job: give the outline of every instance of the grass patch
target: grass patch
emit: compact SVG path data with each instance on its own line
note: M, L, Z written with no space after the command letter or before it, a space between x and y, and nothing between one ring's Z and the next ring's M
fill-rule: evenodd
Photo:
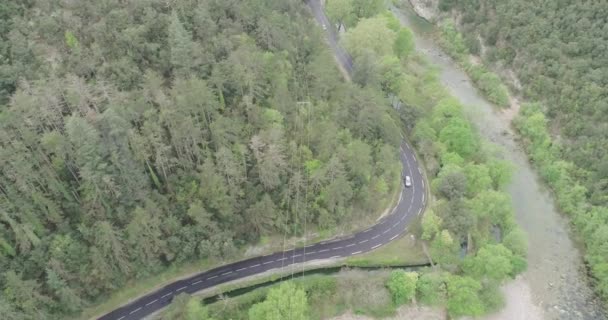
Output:
M348 258L345 265L356 267L371 267L394 266L402 266L417 265L429 263L427 258L422 249L421 245L411 238L411 234L406 234L406 235L374 251Z

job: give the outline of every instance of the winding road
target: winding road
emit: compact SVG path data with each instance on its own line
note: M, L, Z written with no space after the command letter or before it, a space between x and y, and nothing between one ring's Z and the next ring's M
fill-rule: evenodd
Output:
M258 274L273 269L279 269L293 264L316 260L349 257L376 249L392 241L405 234L409 223L423 212L426 202L426 188L422 171L411 146L404 141L400 148L400 156L404 172L411 177L412 186L402 188L397 205L375 225L365 230L360 231L350 236L321 242L304 247L294 248L288 250L224 265L169 284L149 294L135 300L99 318L99 320L130 320L141 319L169 305L174 297L182 293L192 294L201 290L213 287L220 284ZM337 37L332 28L328 28L327 37L337 59L348 73L352 74L352 59L338 44ZM328 26L330 25L321 8L318 0L312 0L308 2L317 21Z

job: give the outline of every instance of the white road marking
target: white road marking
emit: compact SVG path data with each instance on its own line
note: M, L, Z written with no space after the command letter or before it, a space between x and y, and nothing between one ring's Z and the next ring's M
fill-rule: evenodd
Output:
M162 296L161 299L165 298L172 295L172 293L168 293L168 294Z
M269 264L275 261L273 260L265 262L262 264L266 265L264 264Z
M306 252L306 254L313 254L317 252L315 251L309 251L311 252Z
M415 156L413 158L414 162L417 162L417 160Z
M282 257L284 258L280 258L275 261L280 261L288 259L289 258Z
M331 259L338 258L342 257L338 255L339 256L333 256L329 258Z
M422 208L419 208L419 210L417 214L417 215L421 215L420 214L422 210Z
M397 206L396 206L392 209L391 214L393 214L397 208ZM399 200L400 202L400 199Z
M361 241L358 243L360 244L364 243L370 240L366 239Z
M358 251L351 253L351 255L355 255L360 253L363 251Z
M369 228L365 230L361 233L364 233L372 230L374 228Z
M292 258L298 257L302 255L300 254L296 254L298 255L293 255Z
M261 264L256 264L251 266L248 268L253 268L261 266L259 265ZM286 259L288 258L284 258L282 259Z
M423 178L422 180L422 185L423 189L425 187L425 183Z
M143 308L140 307L130 312L129 314L133 314L141 310Z
M332 248L332 250L336 250L344 248L341 246L338 247Z
M384 231L383 234L387 233L391 230L389 229L388 229Z
M377 238L381 235L377 235L371 238L372 240Z
M422 175L420 168L418 166L418 172Z
M398 237L398 235L394 235L396 236L391 237L389 241L391 241Z
M310 245L304 247L307 248L315 246L317 244L314 244Z
M198 280L200 281L197 281L191 284L194 285L195 285L199 283L203 282L203 280Z
M148 306L158 301L158 299L157 299L155 300L154 300L146 304L145 306Z
M350 247L355 246L354 242L353 244L346 245L345 247Z
M222 273L222 276L228 275L232 273L232 271L227 271L229 272Z
M395 223L392 227L393 228L398 226L399 222Z
M324 249L322 250L317 251L320 253L322 252L326 252L330 250L328 249Z
M206 280L209 280L217 277L217 275L210 277Z
M118 319L119 320L121 320L125 318L125 316L123 316Z
M407 143L406 145L407 149L410 150L411 150L409 145Z
M246 268L239 268L241 269L237 269L236 272L239 272L248 269Z
M185 287L182 287L176 290L176 292L186 289L188 286L183 286Z
M375 246L374 246L371 248L372 250L377 248L381 246L383 244L379 244Z
M425 195L423 192L422 199L423 204L425 200Z

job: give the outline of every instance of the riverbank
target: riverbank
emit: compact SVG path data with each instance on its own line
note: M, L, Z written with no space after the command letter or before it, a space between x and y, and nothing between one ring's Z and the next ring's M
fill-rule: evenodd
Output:
M523 278L519 277L500 288L505 297L506 304L498 313L477 319L480 320L542 320L542 311L536 306L532 302L530 289L526 281ZM447 317L445 310L436 308L426 307L415 305L399 307L395 316L384 318L384 320L408 320L412 319L421 320L445 320ZM331 320L373 320L374 318L356 314L351 311L349 311L344 314L330 319Z
M480 95L467 74L435 44L433 26L418 18L413 12L403 8L392 8L393 13L414 32L416 47L430 62L438 67L441 83L466 106L467 115L482 135L503 148L502 156L511 162L515 168L512 182L508 188L515 210L517 222L526 231L529 241L528 270L521 279L529 288L529 302L539 310L541 319L605 319L605 315L592 291L590 282L586 275L580 251L570 232L569 221L556 210L551 193L537 177L511 128L510 116L498 111ZM519 305L517 301L508 300L506 305ZM512 299L519 294L508 295L506 299Z

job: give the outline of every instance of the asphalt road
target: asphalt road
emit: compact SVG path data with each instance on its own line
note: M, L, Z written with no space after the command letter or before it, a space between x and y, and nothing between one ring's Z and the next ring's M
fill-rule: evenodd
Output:
M400 156L403 167L403 172L411 177L412 186L402 188L397 205L393 208L391 212L373 226L347 237L322 242L304 247L297 248L249 259L218 267L198 274L189 278L177 281L167 285L149 294L127 304L99 318L101 320L130 320L141 319L169 305L174 297L182 293L192 294L198 291L224 283L264 272L273 269L279 269L297 263L316 260L347 257L367 252L376 249L405 234L409 223L423 212L426 201L426 188L423 175L412 148L404 140L400 149ZM327 35L328 41L337 58L347 72L352 73L352 59L338 44L337 36L331 27L319 4L318 0L310 0L309 4L315 17L318 22L327 26Z
M314 260L353 256L376 249L405 234L408 224L422 213L426 202L425 184L424 179L414 153L410 146L405 141L401 147L400 155L404 172L411 177L412 183L411 187L403 187L401 191L399 201L390 213L373 226L350 236L263 256L249 259L226 265L200 273L187 279L177 281L134 301L99 318L103 320L131 320L140 319L170 304L173 297L184 292L189 294L227 282L264 272L273 269L279 269L297 263Z
M326 39L336 58L340 64L343 69L347 72L350 77L353 73L353 62L352 58L344 48L339 45L339 37L338 33L332 25L327 17L324 12L319 0L307 0L307 3L310 8L315 19L320 25L325 26Z

